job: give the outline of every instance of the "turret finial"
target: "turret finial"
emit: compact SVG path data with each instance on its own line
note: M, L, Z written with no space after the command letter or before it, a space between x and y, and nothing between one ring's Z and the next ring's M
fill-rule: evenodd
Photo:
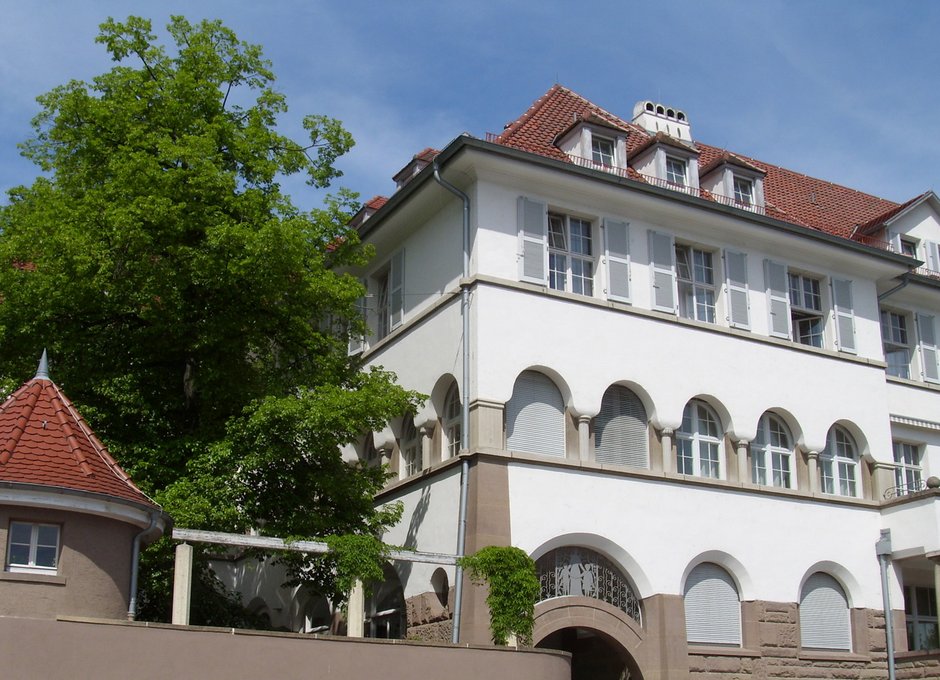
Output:
M40 379L49 380L48 364L47 353L44 347L41 357L35 378L36 379Z

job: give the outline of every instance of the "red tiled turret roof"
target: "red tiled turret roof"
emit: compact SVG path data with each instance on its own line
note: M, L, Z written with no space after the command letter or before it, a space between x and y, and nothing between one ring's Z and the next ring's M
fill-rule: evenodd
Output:
M0 483L29 484L93 493L156 507L155 503L139 490L94 434L70 401L46 375L44 360L37 376L23 385L0 405Z
M753 159L696 141L694 146L700 151L699 167L707 168L730 154L740 161L764 173L764 192L768 216L846 238L852 238L858 225L866 224L899 207L897 203ZM599 118L618 128L628 131L626 143L628 158L650 142L650 134L637 125L623 120L564 87L555 84L520 117L507 125L495 139L496 143L563 161L570 159L553 143L558 134L571 127L572 121ZM635 172L630 172L631 178L638 178Z

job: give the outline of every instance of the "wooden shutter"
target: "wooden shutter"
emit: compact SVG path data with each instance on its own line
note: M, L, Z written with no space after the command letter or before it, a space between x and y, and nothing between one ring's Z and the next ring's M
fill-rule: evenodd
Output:
M521 451L557 457L565 457L565 420L564 405L559 391L552 381L543 374L532 371L525 371L517 378L511 398L506 407L507 450Z
M851 651L851 641L849 608L844 592L838 582L831 576L820 571L810 576L803 588L800 603L800 618L801 646L807 648Z
M546 228L547 212L545 204L520 196L517 205L517 216L520 245L519 257L520 261L520 280L542 284L546 284L547 260L547 245Z
M687 641L693 643L741 645L741 608L736 586L730 575L721 567L712 563L702 563L694 568L687 579L684 596L686 619Z
M933 271L940 271L940 247L937 242L927 241L925 243L926 257L926 266Z
M747 277L747 263L746 254L733 251L725 251L725 261L728 307L728 319L731 326L745 329L749 329L749 307Z
M356 304L357 316L365 323L367 323L367 307L368 285L367 280L360 278L360 282L363 288L363 296L358 299ZM364 349L365 341L365 336L361 333L355 331L349 334L349 345L348 350L351 355L360 352Z
M600 463L645 468L649 468L648 453L647 415L641 400L630 390L620 386L612 386L605 392L599 413L595 422L595 460Z
M629 260L630 256L629 243L629 226L627 222L616 221L604 219L605 254L607 265L607 299L626 302L630 302L630 275Z
M922 376L925 381L932 382L940 382L940 372L938 372L938 352L933 315L916 314L922 369Z
M649 231L649 249L652 274L652 305L653 309L675 313L676 309L675 275L674 268L674 247L672 235Z
M843 351L854 353L857 351L855 336L853 298L852 300L852 284L851 280L831 279L831 286L835 313L838 348Z
M402 324L403 317L404 293L404 251L401 250L391 257L389 276L389 303L390 325L391 330Z
M765 284L767 293L770 318L770 335L790 339L790 313L787 274L786 265L765 258L764 262Z

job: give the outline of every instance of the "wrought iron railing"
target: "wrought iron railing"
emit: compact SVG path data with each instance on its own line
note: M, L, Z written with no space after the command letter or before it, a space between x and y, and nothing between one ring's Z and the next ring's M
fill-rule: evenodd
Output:
M641 622L640 602L626 578L618 568L606 558L592 550L581 547L563 547L550 552L540 558L536 565L540 586L540 601L557 597L574 596L591 597L608 603L623 611L637 622Z
M902 497L924 491L928 488L925 480L919 480L910 484L904 484L892 487L886 490L883 495L884 499L888 500Z

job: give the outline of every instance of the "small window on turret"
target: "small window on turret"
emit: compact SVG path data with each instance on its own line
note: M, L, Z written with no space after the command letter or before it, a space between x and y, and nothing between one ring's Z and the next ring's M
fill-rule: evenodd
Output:
M29 572L55 574L58 566L59 544L59 535L60 529L58 525L20 522L10 522L9 530L7 560L7 571L14 572Z

